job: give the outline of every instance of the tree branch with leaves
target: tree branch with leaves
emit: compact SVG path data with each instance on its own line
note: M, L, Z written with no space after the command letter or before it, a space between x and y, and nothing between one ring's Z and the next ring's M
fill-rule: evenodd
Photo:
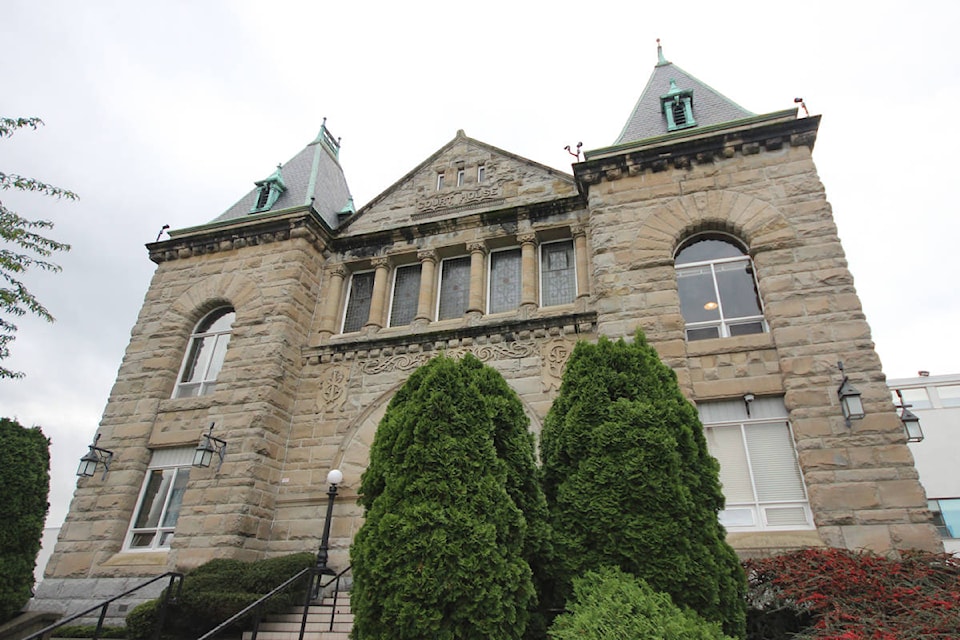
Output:
M8 209L0 199L0 296L0 362L9 356L9 344L14 340L17 327L11 320L30 313L50 322L54 321L53 316L26 287L20 278L30 268L59 272L62 267L48 260L54 253L69 251L70 246L46 237L43 232L54 227L50 220L30 220ZM77 194L32 178L0 171L0 190L5 191L12 189L27 192L33 192L59 199L78 200ZM9 138L17 131L25 128L35 130L44 123L38 118L12 118L0 117L0 138ZM0 379L23 377L22 372L13 371L0 365Z

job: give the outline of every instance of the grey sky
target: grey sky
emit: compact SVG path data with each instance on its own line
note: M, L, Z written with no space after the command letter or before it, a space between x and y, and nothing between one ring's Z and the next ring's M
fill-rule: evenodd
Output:
M48 126L0 141L1 167L77 191L79 204L3 193L3 200L22 214L55 220L54 238L73 244L60 274L30 273L26 282L59 320L52 325L24 318L7 364L28 374L23 381L0 381L0 413L43 428L54 442L50 526L62 522L75 485L75 467L96 429L153 270L143 244L154 240L163 224L177 228L209 222L314 138L325 115L332 134L342 137L341 160L358 207L370 200L463 129L470 136L568 172L571 159L562 147L582 141L587 149L610 145L619 134L656 61L656 38L662 38L666 57L754 113L790 108L798 95L823 119L814 154L887 376L906 377L923 368L940 375L960 370L952 327L960 324L960 301L954 289L960 270L953 254L960 228L954 197L960 137L952 107L960 103L960 5L953 2L794 3L748 2L690 2L678 13L676 3L622 2L358 2L332 9L319 2L90 2L8 0L0 13L0 48L7 63L0 91L0 113L7 116L41 116Z

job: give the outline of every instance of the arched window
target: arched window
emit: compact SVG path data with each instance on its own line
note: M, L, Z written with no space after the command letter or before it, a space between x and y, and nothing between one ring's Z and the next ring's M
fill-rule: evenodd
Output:
M190 344L183 362L173 398L178 398L205 395L214 392L217 377L223 364L226 351L230 338L231 328L235 318L234 308L224 307L209 313L196 327L191 337Z
M681 245L675 257L676 270L681 309L686 325L687 340L696 340L761 333L766 330L752 262L744 249L729 236L718 234L703 234L691 238Z

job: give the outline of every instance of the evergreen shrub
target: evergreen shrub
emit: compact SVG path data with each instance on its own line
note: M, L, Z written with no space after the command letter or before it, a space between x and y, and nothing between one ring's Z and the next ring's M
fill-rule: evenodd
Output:
M602 567L596 571L590 571L573 582L574 597L567 605L567 611L556 618L549 631L551 640L731 640L721 632L719 623L706 621L691 610L678 608L667 594L655 592L646 582L614 567Z
M49 441L38 428L25 428L14 420L0 417L0 496L4 509L0 524L0 624L16 617L32 595L35 565L48 508L49 476Z
M470 355L459 362L441 355L415 371L390 402L371 447L370 463L362 479L359 502L366 510L366 519L351 548L354 583L351 600L355 639L507 640L523 637L535 596L530 567L523 555L542 543L527 538L529 526L517 503L537 505L539 500L528 466L533 454L529 438L517 436L516 396Z
M216 559L199 566L185 576L179 602L168 607L163 630L166 637L189 639L197 638L269 592L300 571L313 565L315 561L315 554L306 552L252 562L228 559ZM152 636L160 611L161 597L139 605L127 614L126 623L130 640L146 640ZM308 581L305 577L302 581L268 601L264 609L265 613L277 612L304 601ZM246 629L250 623L249 619L241 619L228 629L236 633Z
M674 375L639 331L631 344L600 339L597 344L579 343L570 357L558 395L544 423L541 441L545 487L555 542L554 602L562 602L569 596L573 578L605 565L616 566L645 580L655 591L668 593L678 606L691 608L706 619L721 623L726 634L743 638L745 631L745 578L736 554L725 541L725 532L717 518L724 505L717 461L709 455L696 409L682 395Z

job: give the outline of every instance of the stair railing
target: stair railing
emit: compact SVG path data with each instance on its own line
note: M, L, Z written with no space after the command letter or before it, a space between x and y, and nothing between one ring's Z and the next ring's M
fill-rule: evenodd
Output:
M305 632L307 618L310 604L323 590L335 583L334 600L334 607L331 611L329 629L333 629L336 610L335 606L340 584L342 577L350 570L350 566L334 576L327 582L323 584L323 577L330 574L322 573L317 567L311 567L302 570L268 593L218 625L196 640L209 640L216 636L233 623L253 612L253 628L250 640L256 640L261 620L263 616L265 603L287 589L306 575L310 575L308 587L305 591L304 610L298 640L303 640Z
M159 640L160 634L165 618L169 604L176 603L180 596L182 588L183 574L175 572L166 572L122 593L105 600L87 609L63 619L28 636L23 640L36 640L40 638L49 638L51 632L100 608L98 623L91 639L99 640L109 604L165 578L169 578L169 583L164 592L153 635L153 640Z

